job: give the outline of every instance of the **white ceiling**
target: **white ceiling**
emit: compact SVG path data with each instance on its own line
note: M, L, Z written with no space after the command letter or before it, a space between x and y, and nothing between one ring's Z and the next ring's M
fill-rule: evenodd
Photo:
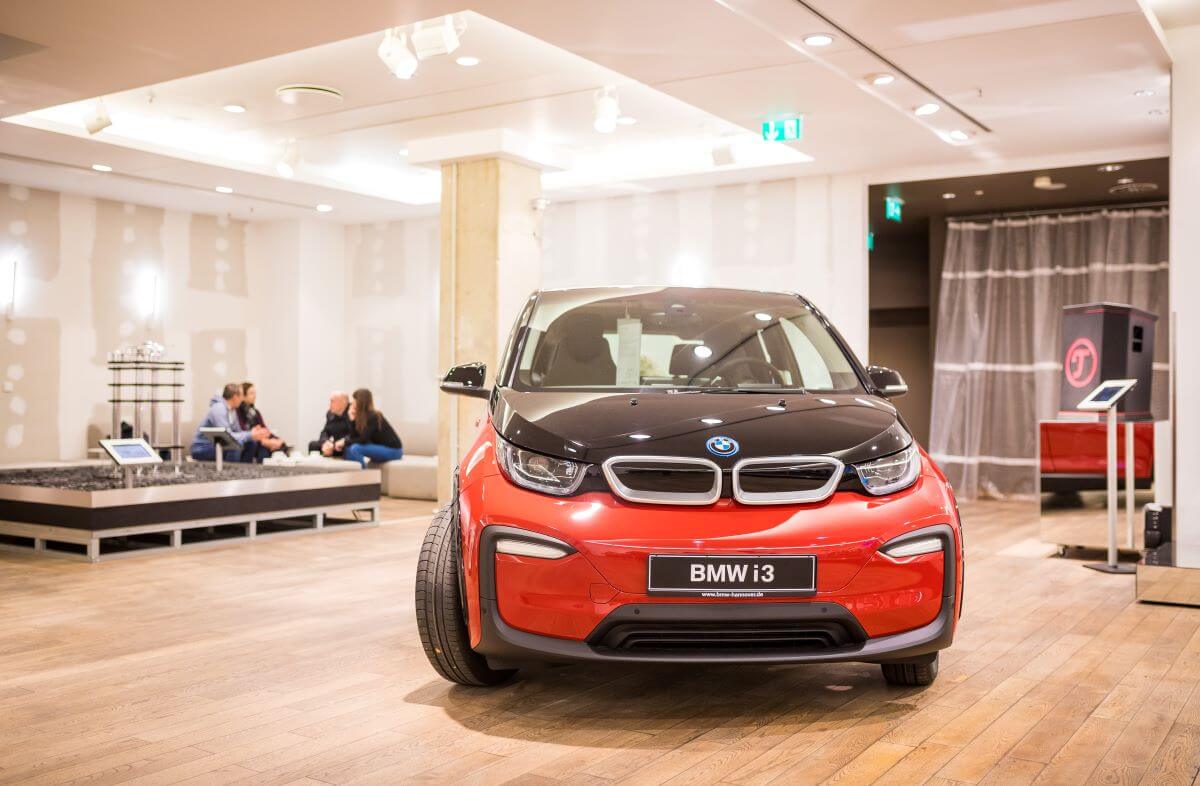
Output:
M461 0L335 4L309 0L175 4L111 0L103 6L62 0L8 0L0 6L0 31L46 48L0 61L0 96L7 114L58 106L22 121L38 128L0 124L0 178L41 177L34 185L140 198L177 188L180 205L263 218L305 214L318 202L333 204L337 221L377 220L429 209L440 186L436 171L408 164L399 152L411 142L503 127L553 149L564 167L544 175L544 187L556 199L733 179L955 165L995 169L1009 160L1127 149L1167 151L1168 118L1148 112L1168 107L1169 59L1136 0L907 0L901 3L851 0L685 0L613 0L600 4L572 0L480 0L471 6L459 53L425 60L409 82L392 78L375 54L382 28L465 10ZM867 88L863 75L890 68L848 38L853 36L950 103L924 123L909 112L925 93L904 77L888 88ZM592 92L603 84L617 84L623 111L639 121L605 136L591 129ZM346 93L340 106L288 107L276 100L273 88L290 81L329 84ZM806 137L797 145L750 145L763 118L803 112ZM71 102L104 94L115 126L89 139ZM276 177L271 166L288 138L297 138L303 162L293 182ZM835 32L834 46L807 51L799 39L818 30ZM949 144L935 133L955 128L977 131L968 144ZM710 155L736 139L740 164ZM482 65L468 69L453 63L460 53L479 56ZM99 160L116 170L105 178L87 168ZM220 110L229 101L247 105L242 116ZM232 186L235 196L213 194L214 185Z

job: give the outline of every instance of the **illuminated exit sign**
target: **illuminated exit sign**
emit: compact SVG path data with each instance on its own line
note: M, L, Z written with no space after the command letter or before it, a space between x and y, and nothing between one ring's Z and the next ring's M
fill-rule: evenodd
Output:
M797 116L781 119L764 121L762 125L762 138L766 141L797 141L801 139L803 134L803 116Z
M892 196L887 196L885 199L885 218L890 221L898 222L902 222L902 206L904 202L900 197Z

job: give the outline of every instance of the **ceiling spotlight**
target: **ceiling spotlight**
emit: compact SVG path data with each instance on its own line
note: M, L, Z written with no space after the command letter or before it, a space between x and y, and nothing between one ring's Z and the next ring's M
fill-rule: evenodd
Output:
M970 140L974 134L973 132L960 129L953 129L946 135L949 139L955 142L965 142Z
M1097 171L1105 173L1110 173L1119 171L1123 169L1125 165L1118 163L1111 164L1106 164L1097 167Z
M235 103L231 103L223 106L223 110L229 113L236 114L240 114L246 112L246 107L243 105Z
M465 67L472 67L477 66L481 62L480 58L472 56L462 56L457 58L455 62L459 65Z
M946 192L941 195L944 200L956 199L956 194L951 192Z
M1051 191L1056 190L1060 190L1066 188L1066 184L1062 183L1054 182L1051 176L1047 175L1036 176L1033 182L1033 186L1035 189Z
M377 50L378 55L392 74L399 79L410 79L415 73L419 65L418 59L409 49L406 35L397 28L391 28L385 31L383 40Z
M804 37L803 42L805 45L813 47L823 47L831 45L834 39L831 35L823 33L813 34Z
M323 213L328 213L333 210L333 206L325 203L320 203L315 206L316 211Z
M1137 97L1151 97L1157 94L1155 90L1149 89L1140 89L1135 91L1133 95Z
M291 139L286 142L281 156L275 165L276 172L281 176L287 178L292 178L295 174L295 169L299 160L298 148L295 139Z
M105 105L103 99L97 99L94 105L92 112L85 118L84 125L89 134L94 135L112 125L112 122Z
M226 186L216 186L215 191L222 194L229 194L233 193L233 188Z
M628 115L623 115L617 118L617 122L619 125L630 126L635 124L638 122L636 118Z
M600 133L614 133L621 114L615 85L608 85L596 91L594 95L594 129Z
M104 164L97 163L93 164L91 168L96 171L106 173L112 171L112 167L108 165Z
M437 55L449 54L455 51L460 45L459 34L456 29L454 15L446 15L440 20L434 20L423 23L418 23L412 33L412 44L418 58L424 60Z
M918 106L913 110L915 115L922 117L933 115L941 109L940 105L933 102L928 102Z
M895 82L895 75L888 73L876 73L867 76L867 80L873 85L878 86L885 86Z

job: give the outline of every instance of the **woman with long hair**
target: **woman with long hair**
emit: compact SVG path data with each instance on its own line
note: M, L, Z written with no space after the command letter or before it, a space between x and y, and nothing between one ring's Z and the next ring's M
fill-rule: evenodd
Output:
M366 466L368 459L373 465L401 459L403 455L402 442L391 425L380 411L375 408L372 392L365 388L359 388L352 394L349 413L352 424L351 433L344 440L344 458Z

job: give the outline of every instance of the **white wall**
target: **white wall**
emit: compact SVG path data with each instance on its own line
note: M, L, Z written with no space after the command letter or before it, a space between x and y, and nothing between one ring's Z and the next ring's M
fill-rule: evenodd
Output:
M1174 344L1173 375L1176 401L1174 442L1176 454L1175 517L1179 541L1200 550L1200 484L1188 482L1200 472L1200 412L1195 405L1200 384L1200 343L1175 338L1200 335L1200 309L1183 307L1175 311L1176 324L1170 332ZM1173 216L1190 218L1200 214L1200 25L1167 31L1173 62L1171 123L1171 212ZM1200 291L1200 223L1186 219L1172 221L1170 243L1170 291L1177 295L1176 303L1188 304L1189 297Z
M434 452L437 401L438 217L347 227L318 219L249 223L14 187L0 186L0 254L23 253L17 319L5 326L0 343L0 365L15 390L0 395L1 462L82 458L91 438L109 432L104 354L121 342L138 343L145 332L132 291L142 270L159 270L162 284L161 324L149 328L167 344L170 357L187 362L183 441L222 381L253 380L270 427L294 444L303 446L319 432L329 390L370 387L412 452ZM543 220L543 287L644 283L708 284L799 291L827 312L862 358L867 348L866 188L858 177L816 177L551 204Z
M543 233L543 287L657 283L746 287L800 292L828 315L862 359L866 359L868 314L865 181L855 176L836 176L753 183L554 204L546 212Z

